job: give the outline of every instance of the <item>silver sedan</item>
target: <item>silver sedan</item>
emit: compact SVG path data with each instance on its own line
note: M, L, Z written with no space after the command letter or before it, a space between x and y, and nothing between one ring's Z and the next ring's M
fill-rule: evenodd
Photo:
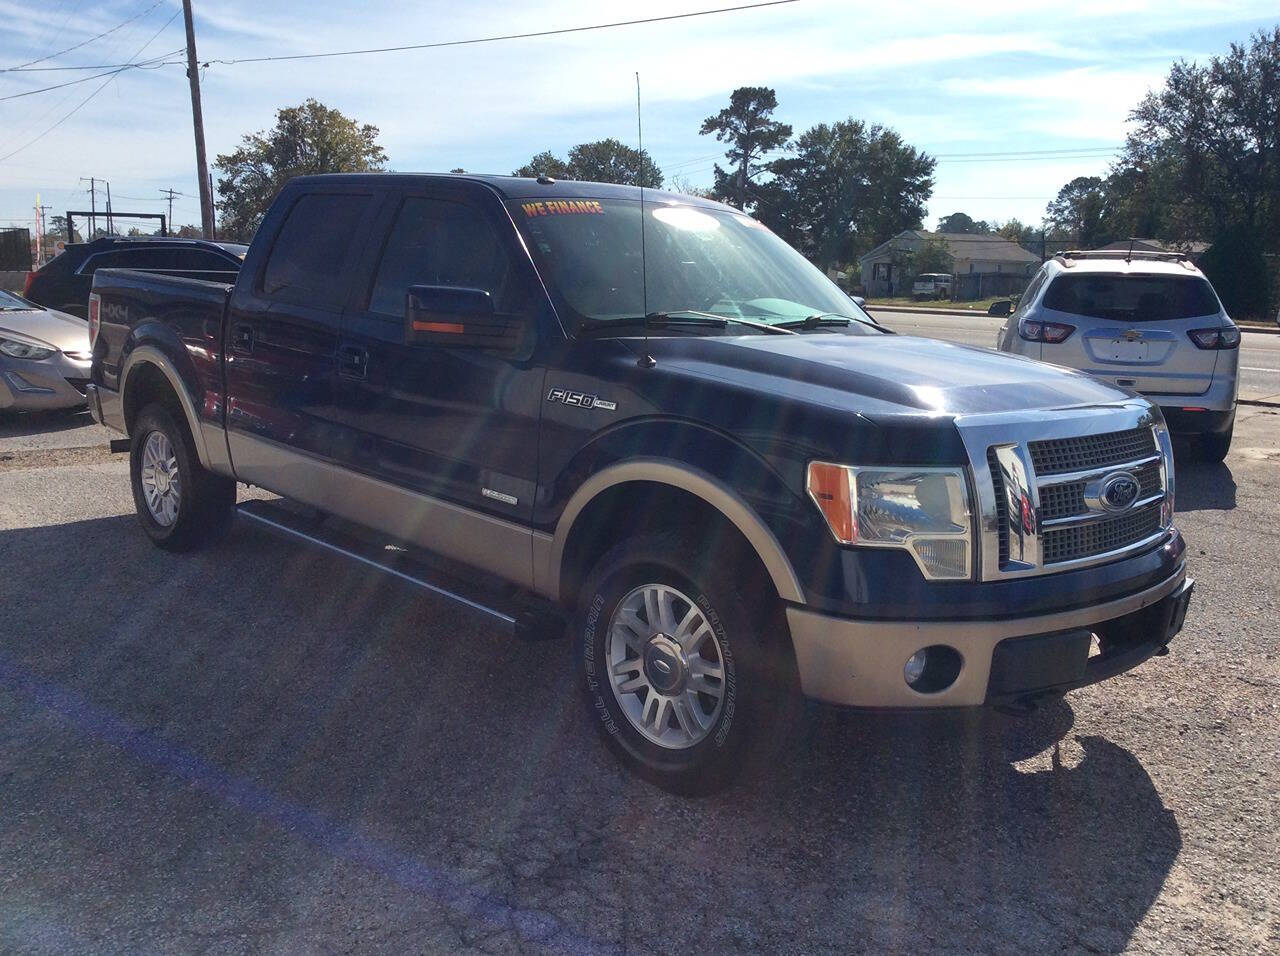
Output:
M37 305L14 294L0 290L0 412L81 408L86 404L85 389L89 379L91 355L87 322L82 319Z

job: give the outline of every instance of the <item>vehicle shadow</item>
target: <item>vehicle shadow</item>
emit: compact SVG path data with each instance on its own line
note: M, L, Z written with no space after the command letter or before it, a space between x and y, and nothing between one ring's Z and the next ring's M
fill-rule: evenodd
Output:
M40 434L53 433L94 425L92 417L87 409L70 410L38 411L17 413L11 412L0 416L0 438L13 437L26 437Z
M1189 450L1178 448L1175 452L1176 486L1175 491L1175 507L1178 512L1202 510L1233 510L1236 506L1237 485L1230 468L1224 463L1210 463L1196 460Z
M273 949L362 948L449 950L475 946L577 951L899 951L1122 950L1160 891L1182 844L1178 825L1135 755L1100 736L1073 736L1074 712L1061 701L1018 721L987 713L891 719L817 710L780 759L719 795L691 801L662 792L621 769L596 738L561 642L522 643L458 607L360 567L280 541L240 521L216 547L185 556L151 548L129 515L0 533L0 612L0 753L8 821L0 839L15 894L0 905L8 939L19 948L66 932L66 948L193 948L221 935L260 933Z

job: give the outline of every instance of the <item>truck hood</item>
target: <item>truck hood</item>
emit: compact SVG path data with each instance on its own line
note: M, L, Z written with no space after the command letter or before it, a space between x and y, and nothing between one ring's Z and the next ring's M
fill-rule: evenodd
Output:
M859 336L840 334L809 334L792 336L670 337L650 339L644 348L660 365L797 398L850 408L849 396L861 399L852 406L867 413L918 410L934 414L967 415L1112 403L1131 398L1131 394L1076 371L994 351L910 336Z
M90 351L88 325L85 320L54 310L39 309L18 311L0 311L0 336L8 332L18 339L35 344L49 346L64 352L83 353L87 355Z

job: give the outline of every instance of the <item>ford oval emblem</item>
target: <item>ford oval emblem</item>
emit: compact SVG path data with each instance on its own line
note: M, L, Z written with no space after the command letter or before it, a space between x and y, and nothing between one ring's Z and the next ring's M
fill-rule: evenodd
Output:
M1099 496L1100 503L1107 512L1117 513L1127 511L1138 499L1140 492L1139 482L1134 476L1126 472L1118 472L1108 476L1103 480Z

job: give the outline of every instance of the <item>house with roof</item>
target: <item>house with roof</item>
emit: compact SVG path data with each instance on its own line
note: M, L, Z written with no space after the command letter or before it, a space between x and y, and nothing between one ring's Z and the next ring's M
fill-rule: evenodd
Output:
M911 256L932 239L942 243L949 258L950 271L954 278L952 297L958 299L976 299L994 295L1007 295L1022 291L1031 275L1040 264L1040 259L1016 243L994 234L939 233L922 230L904 230L859 258L862 288L868 297L879 297L909 295L915 271Z

